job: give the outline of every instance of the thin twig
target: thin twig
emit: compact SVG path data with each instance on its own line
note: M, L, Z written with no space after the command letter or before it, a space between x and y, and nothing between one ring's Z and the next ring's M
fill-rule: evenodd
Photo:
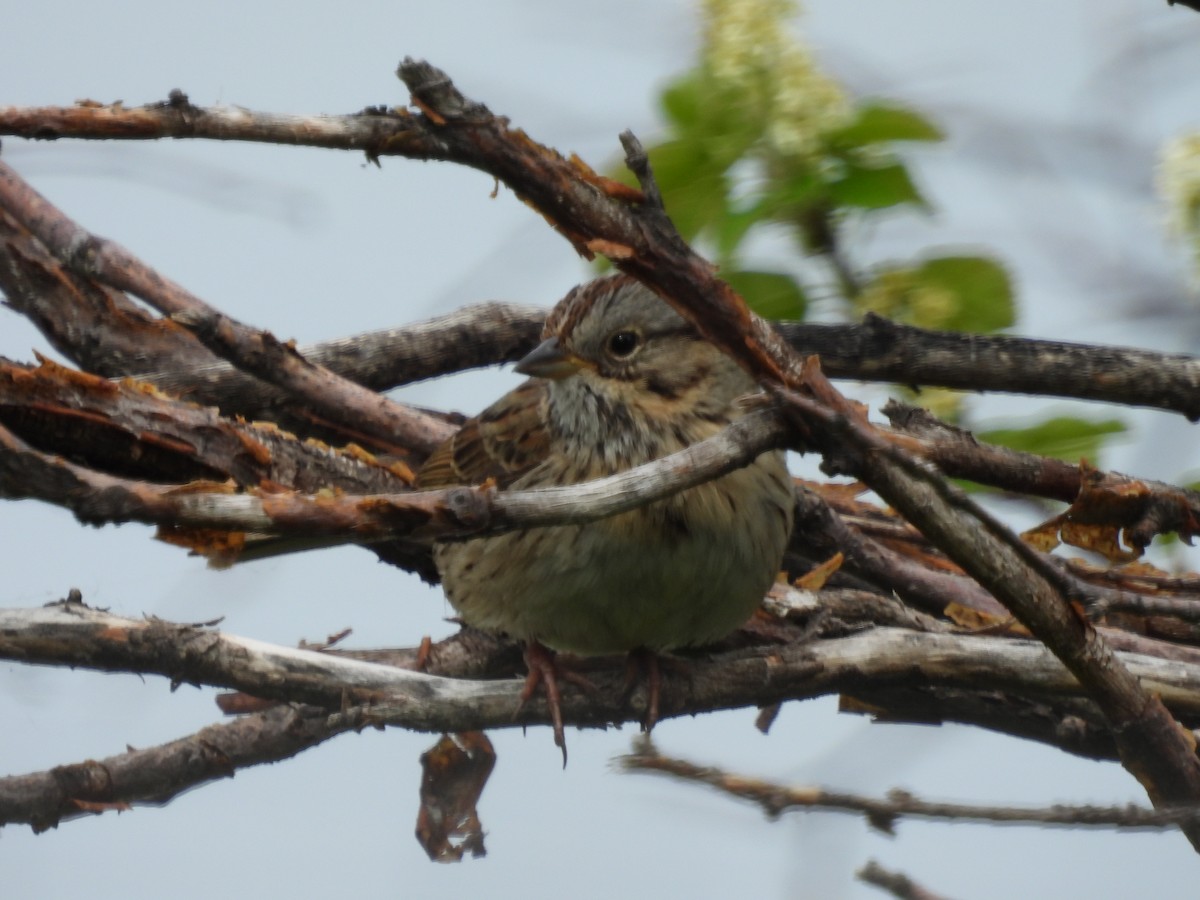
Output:
M1010 807L976 804L942 803L923 800L901 790L890 791L885 798L875 798L812 786L790 786L730 773L716 767L699 766L681 759L659 755L647 739L641 739L632 754L619 758L618 763L627 771L660 773L686 781L709 785L724 793L757 803L771 819L790 811L821 810L860 813L874 827L891 834L898 819L911 818L963 822L984 822L1043 826L1129 829L1162 829L1200 822L1200 805L1159 809L1149 809L1132 806L1114 807L1056 805L1051 807Z
M878 887L890 893L900 900L944 900L943 896L932 893L901 873L886 869L871 859L865 866L856 873L856 877L868 884Z

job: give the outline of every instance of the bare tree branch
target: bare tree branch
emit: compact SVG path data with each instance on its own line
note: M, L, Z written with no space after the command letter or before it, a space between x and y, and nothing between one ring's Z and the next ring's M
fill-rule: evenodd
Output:
M226 687L264 698L330 706L370 704L375 722L419 730L464 731L548 722L543 701L531 701L514 720L522 682L517 679L499 681L463 680L425 674L339 654L290 649L193 626L124 618L76 603L59 603L48 607L0 610L0 659L160 675L176 681ZM664 679L663 716L671 716L811 697L869 686L926 685L1004 689L1027 697L1079 696L1079 684L1047 650L1034 641L881 627L808 643L754 645L712 659L690 659L689 676ZM1200 666L1124 652L1120 658L1173 708L1192 719L1200 715ZM564 717L583 727L633 719L619 686L624 674L619 659L596 661L595 678L614 689L564 696ZM511 658L501 671L511 675Z
M514 676L520 653L483 635L468 631L425 656L438 671L476 679L501 676L503 681L465 681L395 668L418 662L412 651L299 651L212 631L208 627L119 617L72 601L33 609L0 610L0 658L29 663L162 675L177 683L197 683L236 689L258 697L311 703L345 715L324 720L302 713L320 739L352 727L392 725L411 729L457 731L547 723L550 714L540 697L530 701L516 716L522 681ZM924 632L901 628L851 628L844 637L745 648L689 661L687 676L665 673L660 702L664 718L848 691L869 697L874 689L894 697L897 689L1006 689L1019 696L1067 699L1078 696L1078 684L1051 654L1035 642L948 633L944 624L897 612L897 621L937 630ZM53 772L0 780L0 822L49 822L72 796L99 803L169 796L214 776L212 766L179 765L207 745L202 735L102 764L100 771L81 763L77 776L93 787L61 793L60 781ZM567 691L562 700L566 720L582 727L637 720L644 692L640 690L627 702L623 695L624 668L620 659L591 661L588 673L599 689L595 692ZM1200 715L1200 665L1173 663L1132 653L1121 658L1174 709L1196 721ZM832 592L817 603L826 613L849 622L881 618L871 607L883 598ZM106 794L97 774L114 762L127 766L113 784L151 785L153 789L117 788ZM1074 751L1072 732L1031 735ZM278 742L270 743L278 759L311 744ZM975 715L996 705L994 696L982 696ZM241 750L247 762L229 762L228 769L262 760ZM795 596L779 609L799 610ZM252 729L268 727L260 716Z
M194 107L183 93L173 90L170 101L139 107L90 104L71 107L0 107L0 133L35 139L78 138L108 140L179 138L247 141L365 151L372 159L389 156L455 161L488 171L553 215L561 230L586 254L624 246L631 229L616 227L612 233L588 233L568 208L582 204L588 214L595 217L598 196L628 197L630 190L599 176L577 160L567 160L505 128L486 108L463 98L443 74L422 63L407 62L400 72L418 97L443 121L402 109L375 108L344 116L284 115L223 107ZM860 325L825 325L789 323L778 327L799 354L820 354L827 375L838 377L1100 400L1179 412L1194 421L1200 418L1200 361L1185 355L1019 338L934 332L870 316ZM622 221L614 206L602 213L610 225ZM488 145L473 149L474 138L486 138ZM546 180L541 191L532 182L539 178ZM551 194L558 187L567 191L556 199Z
M927 802L901 790L893 790L883 799L829 790L814 786L791 787L730 773L715 767L701 767L683 760L659 755L647 739L642 739L634 753L620 758L619 762L626 771L659 773L687 781L706 784L726 794L757 803L769 817L775 818L786 812L802 810L825 810L861 813L873 827L891 834L898 820L904 818L1049 826L1128 829L1161 829L1200 822L1200 806L1175 807L1153 810L1130 806L1122 807L1072 806L1060 805L1044 808Z
M193 333L211 351L254 375L286 389L293 397L302 398L328 419L344 423L374 438L387 448L395 442L424 456L455 431L446 422L392 401L305 360L290 343L282 343L268 332L251 329L222 313L141 262L116 243L89 233L54 207L4 163L0 161L0 206L36 236L51 253L68 267L137 296Z
M0 778L0 824L28 823L37 832L56 827L60 822L91 814L128 809L130 804L163 805L190 788L231 776L240 768L282 760L346 731L361 728L365 723L360 711L351 710L338 714L308 707L280 706L227 723L209 726L187 737L145 750L132 750L112 757L56 767L44 772Z
M835 454L853 446L858 453L844 458L851 468L1005 605L1072 670L1106 714L1116 734L1124 765L1139 776L1157 807L1200 799L1200 767L1193 740L1133 675L1117 662L1112 650L1062 593L1063 580L1051 565L957 489L874 434L831 391L819 380L810 382L826 404L835 404L838 415L797 395L789 394L796 407L805 409L809 422L823 424L822 439L836 443ZM1194 845L1200 845L1200 827L1185 826Z
M865 866L856 873L856 877L868 884L878 887L890 893L900 900L944 900L946 899L925 889L903 874L885 869L874 860L870 860Z
M27 317L57 350L86 370L102 376L118 376L145 369L176 365L203 365L216 359L190 332L166 318L152 316L123 293L64 267L30 232L0 206L0 285L6 304Z
M401 537L424 541L471 537L530 527L584 522L624 512L745 466L761 453L780 444L788 427L772 409L755 411L713 437L662 459L601 480L554 488L505 492L486 485L382 495L303 495L295 493L239 494L222 485L154 485L94 472L32 448L0 426L0 495L43 499L71 509L81 520L92 524L137 521L233 531L338 537L363 542Z
M976 391L992 391L1085 399L1178 412L1193 422L1200 418L1200 361L1191 356L1114 346L1090 345L1009 336L930 331L868 314L859 326L782 323L780 331L800 354L820 354L824 371L831 377L886 381L915 386L927 385Z
M981 442L968 432L943 423L924 410L890 400L882 409L899 433L916 439L917 444L905 443L904 448L934 463L948 476L1013 491L1067 502L1072 506L1059 519L1076 523L1102 523L1119 529L1127 544L1141 553L1158 534L1174 532L1186 539L1200 531L1200 492L1160 482L1090 468Z
M428 321L332 340L299 349L305 358L374 391L383 391L419 380L519 359L535 345L547 310L497 301L459 309ZM148 381L163 390L238 411L273 408L286 400L289 394L223 362L200 367L172 366L166 371L137 373L137 378Z
M0 419L44 451L84 461L89 467L105 471L138 475L146 480L181 483L200 480L219 481L229 477L245 488L271 484L311 493L332 489L358 492L400 492L408 489L415 476L401 464L384 462L361 450L333 448L299 440L270 424L251 424L218 414L214 409L174 400L138 383L112 381L49 363L32 368L0 361Z

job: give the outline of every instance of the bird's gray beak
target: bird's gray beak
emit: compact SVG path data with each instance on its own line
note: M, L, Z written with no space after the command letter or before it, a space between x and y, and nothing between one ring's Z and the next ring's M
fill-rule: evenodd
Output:
M514 371L524 375L555 380L563 379L577 373L583 363L580 359L562 347L558 339L553 337L545 340L518 362Z

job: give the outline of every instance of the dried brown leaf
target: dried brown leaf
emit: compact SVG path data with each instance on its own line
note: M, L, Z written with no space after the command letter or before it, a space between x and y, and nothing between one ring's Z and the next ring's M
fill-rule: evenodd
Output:
M833 557L817 566L796 580L795 587L815 591L822 589L830 577L840 569L844 561L844 554L838 552Z
M474 857L485 857L484 832L475 807L494 766L495 754L488 737L482 732L465 732L444 736L420 758L423 770L420 792L421 803L416 826L416 838L432 860L438 862L459 862L467 852Z

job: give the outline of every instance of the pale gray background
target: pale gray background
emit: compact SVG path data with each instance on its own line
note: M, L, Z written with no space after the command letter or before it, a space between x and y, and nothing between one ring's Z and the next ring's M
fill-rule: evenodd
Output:
M546 729L493 734L501 758L482 801L489 857L452 867L429 864L413 839L419 754L433 738L396 731L344 737L278 766L251 770L156 809L73 822L40 837L18 827L0 831L0 890L6 898L280 896L643 896L880 897L852 880L852 871L872 856L953 897L1194 895L1195 854L1178 834L1125 835L902 822L893 840L848 817L809 814L768 823L757 810L696 788L614 773L609 760L629 747L629 730L570 734L571 764L565 773ZM1020 334L1195 350L1197 317L1179 250L1166 243L1149 182L1161 139L1199 123L1200 15L1153 0L1017 0L996 5L932 0L813 0L805 26L825 63L861 93L908 99L942 123L953 140L913 157L938 216L898 216L854 236L861 263L898 258L934 243L991 247L1013 267L1021 295ZM0 6L0 104L65 104L80 98L150 102L179 86L198 104L226 103L279 112L343 112L407 99L392 70L403 55L424 57L447 70L462 89L547 143L601 165L614 158L622 128L655 138L655 89L693 60L698 20L693 3L561 0L287 4L4 2ZM221 309L282 336L310 341L418 319L486 298L550 304L587 272L568 246L507 191L490 200L491 178L455 166L385 159L381 171L351 153L199 142L32 144L4 138L3 157L83 225L120 242ZM353 627L356 646L406 645L448 633L441 594L351 548L213 572L136 526L84 530L66 513L35 502L0 504L0 605L49 603L77 585L91 604L189 622L223 615L228 631L286 644ZM872 726L825 701L787 705L769 738L755 732L753 710L661 723L655 735L664 750L763 776L873 793L900 786L934 798L1003 802L1144 802L1144 794L1124 770L973 730ZM20 773L172 739L216 719L211 690L170 693L165 680L54 671L0 663L0 773ZM1128 471L1172 479L1198 465L1195 432L1175 416L1125 413L1140 433L1101 462ZM516 382L509 372L491 371L405 391L427 404L475 411ZM47 344L17 316L0 310L0 354L26 359ZM1050 405L1001 397L981 410L1019 416Z

